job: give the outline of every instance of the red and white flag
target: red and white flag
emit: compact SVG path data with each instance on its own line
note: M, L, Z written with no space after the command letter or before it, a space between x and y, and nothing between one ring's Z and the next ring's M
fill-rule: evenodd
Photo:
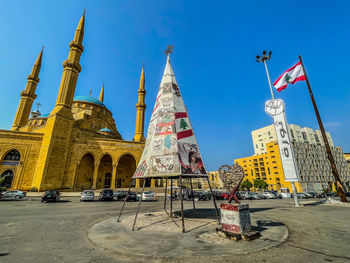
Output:
M302 66L300 60L298 63L283 73L273 84L273 85L277 90L279 92L281 91L287 87L289 83L293 84L297 82L298 81L304 81L305 79L305 74L302 68Z

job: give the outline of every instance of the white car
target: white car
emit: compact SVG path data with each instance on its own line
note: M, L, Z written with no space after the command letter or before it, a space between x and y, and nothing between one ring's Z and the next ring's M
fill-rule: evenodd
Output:
M81 202L86 201L94 201L94 192L91 190L84 190L81 194L80 202L81 200Z
M153 192L149 191L145 191L144 193L143 191L142 197L142 201L152 201L156 200L156 194ZM138 201L141 196L141 194L137 194L138 199Z
M268 199L275 199L276 197L273 193L267 192L262 192L264 193L260 194Z

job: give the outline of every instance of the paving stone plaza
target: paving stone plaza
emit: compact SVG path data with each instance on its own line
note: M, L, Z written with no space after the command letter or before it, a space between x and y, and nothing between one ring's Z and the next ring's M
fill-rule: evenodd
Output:
M202 217L205 213L208 221L202 218L201 226L196 229L187 221L188 231L184 234L177 232L160 232L151 227L153 217L163 213L163 200L142 203L136 231L130 234L130 225L126 222L128 217L134 217L138 202L127 202L122 219L123 224L115 223L122 202L80 202L78 197L63 196L60 203L40 203L40 197L31 197L21 201L0 201L0 226L2 230L0 234L0 261L6 263L29 262L141 262L299 262L350 262L350 253L348 247L350 240L350 226L349 222L350 208L343 205L331 205L319 204L318 199L303 200L304 208L294 208L292 199L259 200L247 201L251 209L252 225L258 227L257 220L262 231L262 238L248 242L246 241L211 240L214 226L215 213L211 201L201 201L196 203L198 216ZM179 213L180 206L178 201L173 203L175 215ZM192 202L185 201L185 211L192 209ZM173 223L173 230L179 228ZM191 217L185 217L191 222Z

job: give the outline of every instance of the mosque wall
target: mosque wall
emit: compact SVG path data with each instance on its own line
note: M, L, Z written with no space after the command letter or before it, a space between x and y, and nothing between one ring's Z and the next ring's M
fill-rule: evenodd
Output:
M0 176L7 171L12 171L14 175L11 188L14 189L29 190L32 186L32 182L34 173L37 163L39 153L43 136L43 134L22 132L5 130L0 130ZM10 152L15 150L18 151L20 156L19 160L5 160L5 158Z

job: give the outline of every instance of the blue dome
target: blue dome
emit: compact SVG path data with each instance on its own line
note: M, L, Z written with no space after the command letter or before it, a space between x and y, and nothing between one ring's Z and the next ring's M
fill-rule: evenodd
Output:
M82 101L91 103L96 104L98 105L106 108L106 106L102 102L97 99L90 96L77 96L73 98L73 101Z
M110 129L106 128L102 128L104 129L101 129L98 131L107 132L113 133Z

